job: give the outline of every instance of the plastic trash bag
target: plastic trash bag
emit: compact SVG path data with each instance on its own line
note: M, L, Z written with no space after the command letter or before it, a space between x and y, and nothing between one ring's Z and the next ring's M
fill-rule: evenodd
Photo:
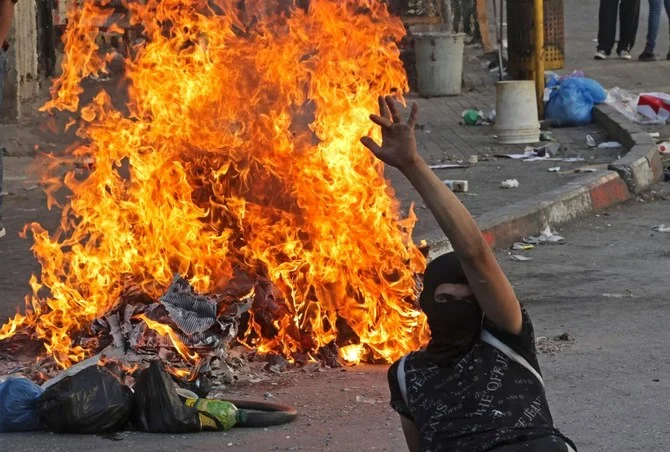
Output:
M592 110L594 105L603 102L607 99L607 93L599 83L591 79L580 77L571 77L561 81L551 93L550 97L545 109L545 118L558 121L563 126L568 126L585 125L591 123L592 119Z
M40 420L37 410L37 401L42 393L42 389L37 385L29 380L24 378L11 377L0 384L0 432L23 432L35 430L40 427Z
M141 431L156 433L184 433L201 431L201 427L198 410L186 406L179 397L171 378L160 366L157 362L153 361L148 368L140 372L135 382L135 403L132 418L133 424Z
M109 370L103 367L94 365L60 381L46 389L38 401L38 412L42 420L50 430L59 433L101 433L121 430L126 426L129 420L133 404L133 394L129 388L121 384Z

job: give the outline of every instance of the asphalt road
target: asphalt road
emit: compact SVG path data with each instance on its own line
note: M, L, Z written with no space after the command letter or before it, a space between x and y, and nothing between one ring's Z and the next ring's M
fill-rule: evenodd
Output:
M527 253L533 260L525 262L511 261L507 251L499 252L499 258L534 320L537 337L549 337L548 353L543 353L540 360L544 370L549 399L557 426L577 443L580 451L665 452L670 442L667 420L670 416L670 358L667 352L670 335L668 327L670 297L667 280L670 263L670 233L653 232L652 226L663 223L670 224L670 200L632 201L600 215L591 217L561 230L565 244L541 246ZM232 449L249 451L262 450L405 450L397 418L387 405L386 366L362 366L352 369L317 372L294 371L260 383L232 388L226 393L233 397L263 398L268 391L274 400L295 404L302 413L297 421L287 426L253 430L238 429L229 432L188 435L151 435L128 432L117 435L114 439L90 436L66 436L43 433L0 435L0 450L27 451L91 451L140 450L151 451ZM0 312L3 317L12 313L34 265L26 241L17 238L14 231L0 242ZM45 216L40 192L32 191L8 197L5 211L10 228L32 218ZM551 338L568 331L575 338L573 342L557 343ZM670 193L666 183L656 189Z

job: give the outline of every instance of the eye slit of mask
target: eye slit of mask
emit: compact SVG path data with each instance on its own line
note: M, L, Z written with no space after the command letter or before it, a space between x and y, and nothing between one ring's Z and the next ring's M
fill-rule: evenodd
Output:
M441 304L450 302L455 301L460 301L468 303L472 303L476 302L475 297L471 296L464 298L459 298L447 293L437 294L434 298L435 304Z

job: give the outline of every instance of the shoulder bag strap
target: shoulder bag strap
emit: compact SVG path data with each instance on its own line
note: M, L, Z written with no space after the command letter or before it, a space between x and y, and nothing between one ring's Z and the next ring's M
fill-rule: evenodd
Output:
M481 337L482 341L487 343L500 351L504 354L511 360L516 362L524 367L528 370L535 376L544 389L544 382L542 377L536 369L523 357L501 341L488 331L483 329L480 338Z

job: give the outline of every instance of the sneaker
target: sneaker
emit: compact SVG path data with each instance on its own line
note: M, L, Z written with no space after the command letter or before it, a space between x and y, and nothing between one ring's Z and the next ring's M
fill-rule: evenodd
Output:
M594 59L599 60L604 60L608 58L608 54L601 50L598 50L594 56Z
M657 57L653 52L645 51L638 57L639 61L649 62L658 60L657 59Z
M6 230L3 225L1 221L0 222L0 238L2 238L6 236Z
M631 60L632 58L630 52L626 50L624 50L618 53L620 59L627 60Z

